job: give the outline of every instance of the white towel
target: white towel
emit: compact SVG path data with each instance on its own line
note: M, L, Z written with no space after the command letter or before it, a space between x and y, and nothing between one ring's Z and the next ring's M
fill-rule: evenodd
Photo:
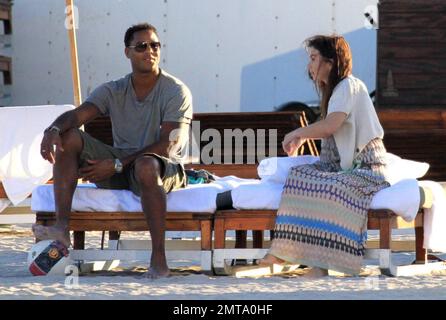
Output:
M233 189L240 186L257 183L260 180L252 179L244 179L230 176L219 178L214 182L207 184L192 184L186 187L170 192L167 196L167 211L172 212L207 212L211 213L215 212L217 208L216 203L217 194ZM128 190L109 190L96 188L93 184L79 184L76 189L73 197L72 208L73 211L93 211L114 212L118 211L133 212L140 212L142 211L140 198ZM54 194L52 185L43 185L36 188L33 192L31 202L31 209L34 211L55 211Z
M11 203L8 199L0 199L0 212L1 212L8 207Z
M419 210L420 202L420 194L418 181L415 179L404 179L387 188L381 190L375 194L370 205L371 209L390 209L405 220L409 222L414 220Z
M264 181L279 183L285 183L290 169L293 167L307 164L311 164L319 160L319 157L308 155L302 155L304 156L288 157L276 157L266 158L261 161L257 169L259 177ZM386 158L387 158L386 179L391 185L393 185L404 179L417 179L423 177L427 172L429 168L429 164L424 162L420 162L401 158L391 153L387 153Z
M247 184L241 185L233 189L231 193L234 208L241 210L277 210L280 204L282 192L284 184L271 181L258 180L257 183Z
M41 157L40 152L40 145L43 135L44 129L50 125L59 115L68 110L72 110L75 107L71 105L49 105L47 106L11 107L6 107L0 108L0 181L3 185L8 199L15 205L21 202L29 196L35 187L48 181L52 175L52 165Z
M420 186L429 188L433 194L433 206L429 209L425 209L424 222L424 248L440 252L446 252L446 196L442 187L439 183L432 181L419 181Z
M413 179L405 179L390 187L383 189L376 193L371 202L371 209L390 209L407 221L412 221L415 217L418 211L420 200L419 188L417 180ZM258 180L257 183L244 184L234 188L232 191L233 206L237 209L242 209L277 210L279 207L283 188L283 184L269 181Z

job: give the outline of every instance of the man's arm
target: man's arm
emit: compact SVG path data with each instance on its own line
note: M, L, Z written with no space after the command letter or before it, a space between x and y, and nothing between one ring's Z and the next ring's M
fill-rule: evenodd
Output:
M93 104L87 102L82 104L77 108L66 112L59 116L50 126L54 126L58 127L61 131L61 133L67 131L72 128L77 128L92 120L100 115L100 110Z
M172 122L163 122L161 128L159 141L143 148L140 150L130 155L120 159L120 160L124 167L131 165L136 159L145 153L154 153L168 158L170 153L176 151L178 146L179 140L178 140L181 136L180 131L186 129L189 125L184 123ZM104 160L88 160L89 166L80 169L79 172L83 178L92 182L100 181L109 177L115 174L114 159L106 159Z
M41 144L41 154L43 158L51 163L55 163L55 151L53 147L54 146L64 152L60 135L65 132L73 128L77 128L99 116L101 111L94 105L90 103L83 103L82 105L75 109L66 112L59 116L45 131Z

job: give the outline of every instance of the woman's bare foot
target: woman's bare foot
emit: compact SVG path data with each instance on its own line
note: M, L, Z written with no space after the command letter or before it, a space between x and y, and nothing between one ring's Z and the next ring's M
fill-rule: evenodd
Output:
M304 277L314 279L321 278L329 275L327 269L324 269L316 267L312 267L308 272L303 275Z
M32 230L36 238L36 239L43 240L58 240L68 248L70 247L71 243L69 231L63 228L58 227L54 226L49 226L49 227L36 224L32 225Z
M261 266L270 266L276 264L281 265L286 264L286 261L279 258L273 255L269 254L266 255L266 256L258 261L258 265Z

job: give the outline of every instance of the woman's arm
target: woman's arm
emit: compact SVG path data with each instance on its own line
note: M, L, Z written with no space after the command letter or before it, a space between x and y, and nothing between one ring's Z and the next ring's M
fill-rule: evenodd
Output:
M287 134L284 139L282 143L283 148L286 153L291 156L295 154L300 146L304 143L306 139L319 139L328 137L336 132L340 128L347 117L347 114L343 112L334 112L329 114L328 114L326 118L322 120L312 124L306 127L302 127L295 130Z

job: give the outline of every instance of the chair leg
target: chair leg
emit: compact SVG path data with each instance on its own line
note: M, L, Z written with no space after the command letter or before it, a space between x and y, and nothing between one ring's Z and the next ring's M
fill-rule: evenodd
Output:
M119 240L120 238L120 232L118 231L109 231L109 240Z
M380 219L380 228L379 232L380 236L380 249L390 249L391 241L391 226L390 224L391 220L389 219Z
M224 227L224 219L222 219L216 218L214 222L214 248L217 249L224 249L225 247L225 239L226 231Z
M264 232L263 230L254 230L253 233L253 248L263 248Z
M201 250L211 250L212 246L212 234L211 221L208 220L204 220L200 222L201 226Z
M84 250L85 248L85 231L74 231L73 233L74 239L73 248L76 250Z
M236 237L235 248L247 248L247 231L245 230L236 230Z
M423 246L424 238L424 228L422 227L415 227L415 231L416 251L416 256L415 263L418 264L423 264L427 263L427 258L428 260L426 248L425 250Z

